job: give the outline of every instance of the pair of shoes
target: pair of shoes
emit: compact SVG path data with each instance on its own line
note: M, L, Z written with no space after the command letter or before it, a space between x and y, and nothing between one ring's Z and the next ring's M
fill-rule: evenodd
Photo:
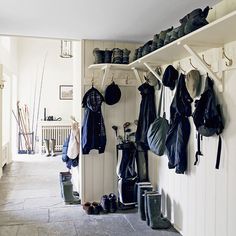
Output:
M86 202L83 206L83 208L88 215L92 215L92 214L96 215L100 214L100 213L102 209L100 204L96 202L90 203L91 202Z
M115 194L113 193L108 194L110 195L103 195L101 199L101 205L103 209L103 212L105 213L112 212L110 213L115 213L117 210L117 198Z
M51 156L55 156L56 155L55 153L56 141L57 140L53 139L48 140L50 139L44 139L45 146L46 152L45 156L47 156L47 157L51 155Z

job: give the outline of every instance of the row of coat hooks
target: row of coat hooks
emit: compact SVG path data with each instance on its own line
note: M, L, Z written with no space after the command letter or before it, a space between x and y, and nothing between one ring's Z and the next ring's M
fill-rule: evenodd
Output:
M91 84L93 88L94 86L94 82L95 84L94 79L94 71L92 74ZM129 77L128 73L125 80L125 84L128 85L129 81ZM112 73L111 82L111 83L114 82L114 73Z
M228 67L232 66L233 62L233 60L228 57L225 52L225 50L226 49L222 48L222 58L226 58L228 61L229 62L225 62L225 65ZM206 65L210 68L211 68L211 64L206 61L205 56L206 55L202 54L202 59ZM197 67L193 65L191 58L189 58L189 62L191 66L193 69L198 70L198 68ZM180 62L178 62L178 66L179 70L180 70L185 74L186 74L186 70L184 70L181 66Z

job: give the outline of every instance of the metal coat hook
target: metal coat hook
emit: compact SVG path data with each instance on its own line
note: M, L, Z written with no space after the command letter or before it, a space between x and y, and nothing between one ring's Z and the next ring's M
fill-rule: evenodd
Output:
M180 61L178 64L178 69L181 70L185 75L186 73L186 72L181 66Z
M190 57L189 59L190 65L196 70L198 70L198 68L193 65Z
M207 63L205 59L204 54L202 54L202 59L207 66L211 68L211 64Z
M0 89L4 89L4 83L5 81L4 80L0 80Z
M233 60L228 57L225 52L225 50L226 49L222 48L222 58L226 57L225 58L230 62L225 62L225 65L229 67L230 66L232 66L233 62Z
M91 79L92 87L94 87L94 72L92 75L92 81Z
M125 83L126 83L127 86L128 84L128 82L129 76L127 75Z

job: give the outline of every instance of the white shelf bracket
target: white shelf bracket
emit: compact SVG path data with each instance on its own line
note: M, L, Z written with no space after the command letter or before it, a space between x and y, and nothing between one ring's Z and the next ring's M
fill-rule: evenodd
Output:
M106 66L103 68L102 68L104 71L102 80L101 89L103 89L105 82L109 74L110 68L110 66L106 65L108 66Z
M151 66L146 62L143 63L152 74L158 79L161 84L162 84L162 80L160 76L157 74L155 70L153 70Z
M223 85L222 80L223 82L222 78L218 77L216 73L212 71L202 58L189 46L189 45L185 44L183 46L190 54L204 69L209 75L217 84L218 90L221 92L223 92Z
M134 67L130 68L132 69L134 73L137 80L140 81L141 85L143 82L139 74L137 69Z

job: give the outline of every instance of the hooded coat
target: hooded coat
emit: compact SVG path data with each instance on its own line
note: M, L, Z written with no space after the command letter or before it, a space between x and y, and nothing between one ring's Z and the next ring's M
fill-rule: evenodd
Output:
M142 98L140 106L140 110L136 135L136 143L141 145L144 149L148 151L149 147L147 139L147 133L150 126L154 121L156 118L155 96L155 92L154 87L148 84L149 83L145 83L140 86L139 86L138 90L140 91Z
M187 168L187 147L189 139L190 133L190 123L188 117L191 116L191 105L192 101L193 101L186 88L185 81L185 75L181 74L178 83L176 90L175 95L171 104L170 111L170 127L167 135L166 144L167 154L169 161L167 166L171 169L176 168L176 173L180 174L184 174Z
M104 153L106 144L106 138L105 127L103 118L101 110L101 106L104 99L102 95L96 88L92 87L92 88L88 90L85 94L83 98L82 104L85 110L84 111L84 117L82 129L82 153L85 154L89 154L90 150L95 149L97 149L99 153Z

